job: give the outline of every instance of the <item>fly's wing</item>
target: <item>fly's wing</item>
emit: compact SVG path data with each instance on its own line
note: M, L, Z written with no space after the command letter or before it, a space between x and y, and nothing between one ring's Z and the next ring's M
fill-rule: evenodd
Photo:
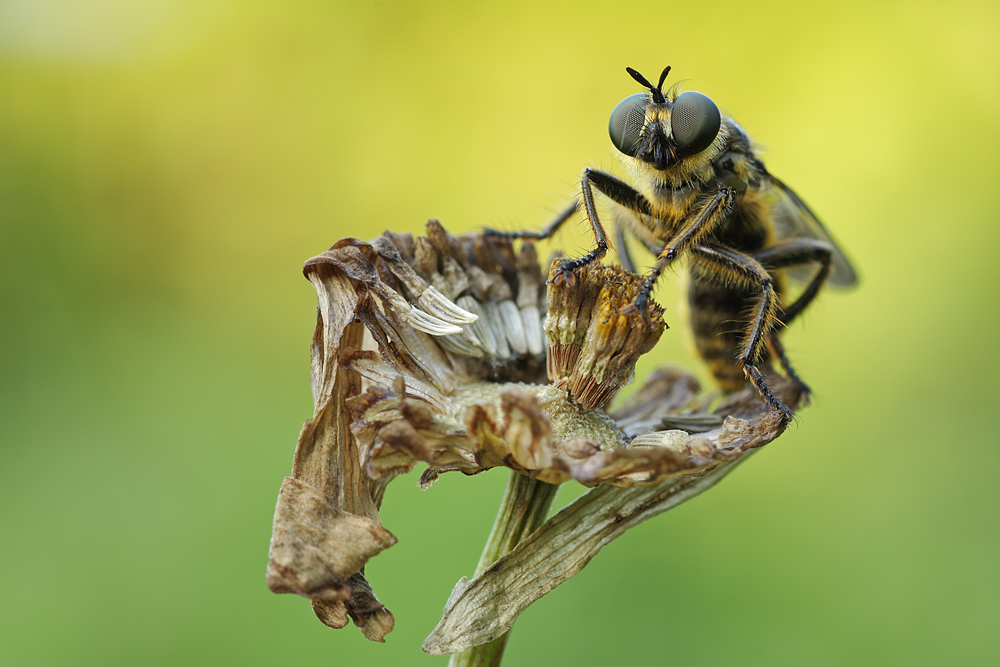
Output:
M767 174L774 188L777 200L772 209L777 237L782 240L796 238L811 238L828 242L833 249L832 270L828 281L834 285L846 286L854 284L857 280L856 274L849 261L823 225L802 199L790 188L774 176ZM798 280L807 281L813 273L810 267L794 267L787 270L788 274Z

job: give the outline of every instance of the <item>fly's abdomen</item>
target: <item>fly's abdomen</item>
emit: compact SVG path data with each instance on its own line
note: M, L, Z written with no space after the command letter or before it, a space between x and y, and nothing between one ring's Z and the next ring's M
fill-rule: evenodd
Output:
M692 276L688 291L691 325L696 348L725 393L742 389L746 381L742 368L737 367L737 355L747 325L745 312L750 294L744 289Z

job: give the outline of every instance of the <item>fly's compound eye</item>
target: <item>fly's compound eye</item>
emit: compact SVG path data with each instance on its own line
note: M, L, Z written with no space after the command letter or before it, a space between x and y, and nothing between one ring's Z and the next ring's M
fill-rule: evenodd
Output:
M687 91L680 94L674 101L671 116L671 128L678 155L684 157L695 155L709 147L718 135L721 125L721 115L719 109L711 99L705 95L694 91Z
M615 108L611 115L609 123L609 133L614 146L621 152L627 155L634 156L635 152L645 120L645 112L648 96L644 93L637 93L624 98Z

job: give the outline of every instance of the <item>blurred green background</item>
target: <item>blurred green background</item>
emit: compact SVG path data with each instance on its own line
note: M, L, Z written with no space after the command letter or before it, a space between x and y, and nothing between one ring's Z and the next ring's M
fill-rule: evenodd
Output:
M996 2L847 2L805 10L793 2L490 4L1 0L0 5L0 527L0 664L11 665L337 664L444 665L419 651L457 578L471 574L506 481L503 470L473 478L447 476L422 493L413 474L389 487L382 519L400 543L371 562L367 573L397 622L385 645L369 644L354 627L335 632L318 623L303 598L271 595L263 585L272 512L302 421L311 414L307 359L316 299L299 266L345 234L371 238L386 228L417 231L434 216L452 230L540 227L573 195L584 166L615 166L605 124L615 103L638 90L624 66L655 76L663 66L713 98L767 148L766 164L812 203L860 269L863 285L853 292L828 291L785 339L798 369L817 394L791 431L708 494L627 534L520 619L508 649L508 664L995 664L1000 661L1000 574L997 350L1000 217L996 157L1000 150L1000 13ZM668 284L658 294L673 327L644 366L677 359L702 372L688 355L675 292ZM578 223L556 240L569 253L587 247L586 228Z

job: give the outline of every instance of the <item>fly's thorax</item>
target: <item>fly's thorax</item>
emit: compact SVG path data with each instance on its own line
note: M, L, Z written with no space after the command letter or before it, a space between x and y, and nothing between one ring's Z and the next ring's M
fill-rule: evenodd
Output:
M728 135L727 145L713 160L714 183L718 186L727 187L742 192L757 188L765 187L767 176L763 163L756 157L754 145L743 129L730 118L724 117L723 127Z
M675 186L656 181L635 179L635 184L648 203L652 213L643 220L636 221L638 225L649 228L661 243L677 232L684 221L690 217L694 208L707 197L712 196L718 188L712 180L685 182Z
M658 228L661 230L661 242L672 237L678 231L685 220L690 217L692 210L707 191L702 184L685 187L657 191L655 196L648 197L653 209Z
M771 197L767 189L759 187L751 187L747 190L745 184L735 199L732 211L724 223L713 235L715 241L740 252L752 254L772 245L776 242Z

